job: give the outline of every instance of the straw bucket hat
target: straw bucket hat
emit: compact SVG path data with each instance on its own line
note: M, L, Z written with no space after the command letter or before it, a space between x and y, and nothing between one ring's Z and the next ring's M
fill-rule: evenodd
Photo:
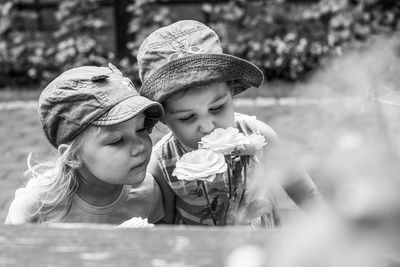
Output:
M192 86L199 86L208 84L212 82L224 82L231 81L233 93L237 94L251 87L259 87L263 81L263 75L260 69L250 62L232 55L224 54L217 34L211 29L202 23L191 20L182 20L165 27L160 28L149 35L143 42L138 51L137 57L139 68L139 76L142 82L142 86L139 90L140 94L152 100L161 102L174 93Z

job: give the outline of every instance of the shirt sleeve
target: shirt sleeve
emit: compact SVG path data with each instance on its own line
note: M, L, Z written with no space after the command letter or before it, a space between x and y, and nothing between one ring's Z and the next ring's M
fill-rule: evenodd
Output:
M152 177L151 178L154 186L153 187L153 199L150 212L148 219L149 223L156 223L161 220L164 216L164 208L161 191L159 186L151 174L147 174Z
M38 218L37 212L39 208L38 194L35 188L35 179L31 179L27 184L26 187L23 187L16 190L13 201L11 202L7 216L4 224L22 224L30 222L36 222Z

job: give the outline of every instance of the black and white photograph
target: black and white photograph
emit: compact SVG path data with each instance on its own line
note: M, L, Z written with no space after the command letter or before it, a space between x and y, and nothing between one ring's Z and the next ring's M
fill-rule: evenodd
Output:
M20 0L0 0L0 228L0 266L271 267L400 267L400 0Z

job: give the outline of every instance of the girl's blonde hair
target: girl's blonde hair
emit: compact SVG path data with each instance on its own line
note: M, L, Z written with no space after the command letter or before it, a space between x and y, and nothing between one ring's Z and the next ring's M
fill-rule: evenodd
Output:
M32 216L39 216L50 212L55 208L60 205L63 207L60 214L64 214L69 208L72 194L76 191L78 183L78 173L76 163L77 155L80 148L86 139L90 132L93 132L94 126L90 126L75 138L75 139L68 143L68 147L61 155L59 154L49 161L39 162L32 166L32 153L29 154L27 160L28 169L25 171L24 176L30 180L32 179L36 179L34 183L38 198L38 208ZM98 131L101 130L97 126Z

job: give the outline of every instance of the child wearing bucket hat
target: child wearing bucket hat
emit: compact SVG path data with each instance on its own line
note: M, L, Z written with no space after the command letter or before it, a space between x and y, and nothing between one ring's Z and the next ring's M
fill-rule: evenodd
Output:
M145 39L138 51L139 76L142 82L140 94L163 105L165 112L162 122L168 126L171 131L154 146L148 171L152 173L162 188L166 214L164 221L168 223L218 225L230 224L224 211L229 205L227 174L220 181L207 182L207 188L216 218L211 218L209 213L205 213L208 203L200 192L198 181L179 180L173 173L177 162L185 153L197 149L199 140L217 128L235 127L243 134L261 133L268 143L274 143L277 138L276 134L269 126L253 117L233 112L233 96L251 87L259 87L263 81L263 73L254 64L232 55L224 54L217 34L204 24L191 20L184 20L156 30ZM292 186L289 191L296 202L300 203L316 199L318 191L309 176L303 175L294 182L300 190L293 190ZM264 215L257 220L257 224L272 227L280 223L273 195L266 197L265 202L269 207ZM248 169L255 169L257 163L252 160Z
M154 125L163 115L162 105L139 95L129 79L123 76L117 68L110 64L108 67L85 66L71 69L61 74L44 89L40 95L38 111L44 134L50 143L58 152L54 160L31 166L28 155L28 169L26 173L30 178L25 187L17 189L6 219L6 224L20 224L29 222L46 223L99 223L120 224L134 217L148 218L148 222L155 223L164 216L161 192L159 187L152 176L146 172L151 153L152 143L149 134Z

